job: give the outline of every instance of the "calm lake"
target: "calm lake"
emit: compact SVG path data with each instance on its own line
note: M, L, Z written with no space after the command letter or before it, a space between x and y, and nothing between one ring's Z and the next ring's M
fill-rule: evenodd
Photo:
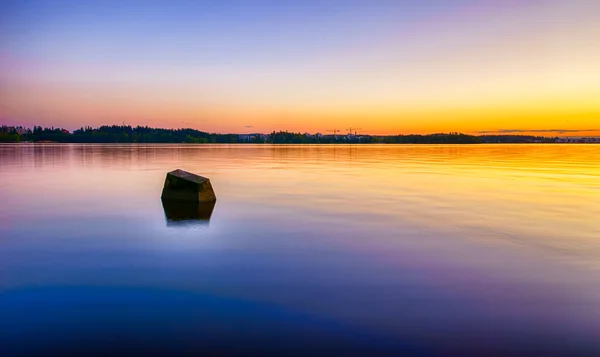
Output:
M600 145L366 145L362 146L180 145L20 145L0 145L0 356L65 354L195 355L199 352L250 352L305 355L316 352L341 353L437 355L600 355ZM159 197L166 173L177 167L210 178L218 199L215 206L187 212L163 205Z

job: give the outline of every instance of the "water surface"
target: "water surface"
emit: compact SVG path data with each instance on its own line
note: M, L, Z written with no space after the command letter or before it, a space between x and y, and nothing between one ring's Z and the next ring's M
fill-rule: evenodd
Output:
M528 145L418 146L370 145L358 146L30 145L0 145L0 350L4 355L64 353L181 354L242 351L283 353L350 352L428 355L530 355L600 355L600 145ZM219 200L213 208L181 213L163 205L159 197L166 172L178 167L210 178Z

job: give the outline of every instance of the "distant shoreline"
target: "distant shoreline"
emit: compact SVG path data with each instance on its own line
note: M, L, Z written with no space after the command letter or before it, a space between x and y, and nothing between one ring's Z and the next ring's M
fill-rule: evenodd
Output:
M338 132L328 134L314 133L298 133L283 131L273 132L269 134L256 133L236 134L224 134L210 133L192 129L168 129L137 126L138 127L112 125L114 126L86 127L71 132L62 128L35 126L31 129L20 126L0 126L0 142L67 143L108 143L169 144L469 144L502 143L534 143L587 142L600 143L600 138L578 139L569 139L565 140L558 137L528 136L524 135L472 135L455 132L447 133L395 135L369 135L349 132L344 135Z

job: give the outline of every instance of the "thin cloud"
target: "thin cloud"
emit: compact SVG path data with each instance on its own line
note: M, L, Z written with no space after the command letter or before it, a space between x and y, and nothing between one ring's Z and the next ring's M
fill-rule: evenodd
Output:
M599 132L600 129L501 129L499 130L494 130L478 131L477 134L508 134L531 133L558 133L562 134L567 133L571 133L594 132Z

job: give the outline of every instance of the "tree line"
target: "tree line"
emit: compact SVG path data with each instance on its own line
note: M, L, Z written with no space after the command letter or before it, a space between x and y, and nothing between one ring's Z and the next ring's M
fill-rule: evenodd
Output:
M547 142L554 139L538 137L516 136L474 136L456 132L424 135L392 135L384 136L362 135L329 135L296 133L285 131L273 132L269 134L222 134L210 133L193 129L173 129L153 128L146 126L106 125L95 128L87 126L71 132L62 128L34 126L32 130L21 127L12 127L4 126L0 127L0 142L45 142L70 143L236 143L314 144L331 144L342 143L365 144L373 143L394 144L471 144L491 142Z

